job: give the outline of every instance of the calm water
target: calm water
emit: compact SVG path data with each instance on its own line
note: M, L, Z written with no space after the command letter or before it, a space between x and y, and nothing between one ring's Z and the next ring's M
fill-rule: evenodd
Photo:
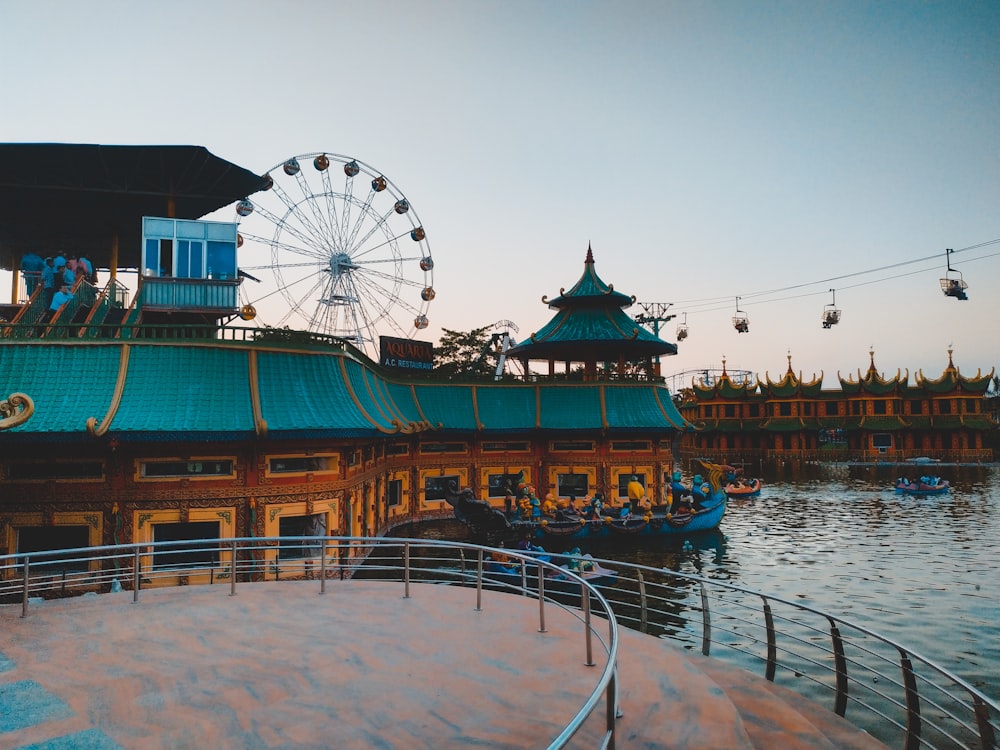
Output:
M902 469L889 467L831 465L803 467L793 473L788 466L781 476L764 474L765 488L759 498L732 502L718 533L702 535L693 546L679 539L610 540L590 543L586 551L600 557L700 574L803 603L842 616L897 641L966 679L993 699L1000 699L1000 468L940 466L935 471L952 482L950 495L920 498L897 494L891 484ZM463 527L451 523L421 533L466 538Z

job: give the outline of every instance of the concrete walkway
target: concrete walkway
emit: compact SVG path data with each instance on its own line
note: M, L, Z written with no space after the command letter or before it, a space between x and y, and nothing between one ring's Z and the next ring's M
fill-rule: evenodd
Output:
M113 748L467 748L545 748L581 706L600 675L600 667L587 667L583 625L576 613L547 605L545 633L539 633L537 601L484 590L482 611L476 611L475 589L414 583L408 600L399 582L329 580L323 596L318 581L241 584L233 597L226 585L144 590L135 604L130 591L32 604L26 619L19 605L0 606L0 748L25 748L109 750ZM624 630L620 662L621 708L617 739L618 748L882 747L835 716L813 706L806 711L790 708L785 696L749 689L763 722L738 706L749 684L766 682L712 662L713 677L698 665L711 660L691 656L662 640ZM597 747L605 719L602 703L570 747ZM720 686L729 673L736 701ZM594 660L603 665L603 647L594 643Z

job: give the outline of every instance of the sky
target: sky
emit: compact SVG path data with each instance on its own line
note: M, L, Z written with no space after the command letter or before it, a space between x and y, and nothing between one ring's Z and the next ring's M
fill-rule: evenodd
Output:
M435 265L429 327L418 337L436 342L443 328L461 331L511 320L523 341L554 315L542 301L579 280L590 245L599 277L640 302L667 303L678 318L660 325L660 337L675 343L676 325L685 320L689 335L661 365L664 375L722 366L778 381L789 365L807 381L823 374L827 388L867 370L871 350L879 371L939 378L953 348L955 364L968 376L1000 365L1000 2L715 1L573 2L372 0L364 3L248 0L155 3L0 0L0 141L124 144L194 144L261 174L293 156L323 151L351 156L382 171L407 198L426 230ZM947 268L946 248L954 249L949 262L968 284L968 301L945 298L938 285ZM820 315L835 299L842 322L823 330ZM749 320L749 333L733 330L736 307ZM0 298L9 299L9 278L0 278Z

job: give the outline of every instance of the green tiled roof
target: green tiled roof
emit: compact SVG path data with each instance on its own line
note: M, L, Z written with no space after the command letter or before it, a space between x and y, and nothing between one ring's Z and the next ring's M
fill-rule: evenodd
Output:
M105 415L113 397L120 356L120 345L65 344L58 346L47 346L35 343L15 344L0 345L0 400L16 392L27 393L35 402L35 412L27 422L10 430L11 435L22 433L81 433L90 417L100 421Z
M468 432L479 431L586 430L665 431L688 428L662 383L566 382L460 384L387 380L368 364L342 351L278 350L248 343L130 342L110 343L44 342L0 343L0 394L27 393L35 402L35 413L26 422L0 435L0 441L27 435L89 438L87 422L114 435L146 439L221 439L258 434L264 437L356 437L434 429ZM119 403L115 397L121 363L125 362Z
M897 430L906 428L907 424L898 416L865 416L861 421L860 428L868 430Z
M236 350L217 350L211 347L179 346L156 346L131 344L127 373L120 406L111 423L110 430L114 432L136 432L159 433L252 432L254 427L249 383L247 353ZM118 370L117 363L113 372L102 374L113 386Z
M570 385L557 388L543 388L540 393L541 411L541 421L545 427L553 429L602 429L604 425L602 418L599 392L597 386L585 385Z
M344 380L338 357L322 355L288 352L260 352L257 356L258 383L262 416L271 435L299 431L329 430L334 426L346 432L370 432L374 426L355 402Z
M521 431L534 429L536 425L536 399L539 388L533 385L515 386L511 385L499 386L477 386L476 395L479 419L484 429L505 431L516 430Z
M427 420L435 427L440 424L447 429L474 431L478 428L475 418L472 397L472 385L450 385L422 384L414 387L419 405Z

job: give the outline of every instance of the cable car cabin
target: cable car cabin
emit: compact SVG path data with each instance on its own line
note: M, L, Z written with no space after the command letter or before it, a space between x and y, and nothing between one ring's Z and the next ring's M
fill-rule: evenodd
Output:
M141 311L142 321L146 323L215 324L222 318L238 315L240 309L238 294L241 279L237 266L238 227L236 223L152 217L143 217L142 270L136 305Z
M822 316L822 325L825 330L840 322L841 314L841 310L832 307L829 304L824 310Z
M740 333L744 333L749 331L749 324L747 316L742 313L733 316L732 320L735 330Z
M686 325L679 325L676 330L676 337L677 341L682 341L688 337L689 333L688 329Z
M968 300L967 292L965 291L968 287L967 283L963 280L959 272L955 272L959 274L957 278L952 278L948 277L940 279L941 288L946 297L953 297L959 300Z

